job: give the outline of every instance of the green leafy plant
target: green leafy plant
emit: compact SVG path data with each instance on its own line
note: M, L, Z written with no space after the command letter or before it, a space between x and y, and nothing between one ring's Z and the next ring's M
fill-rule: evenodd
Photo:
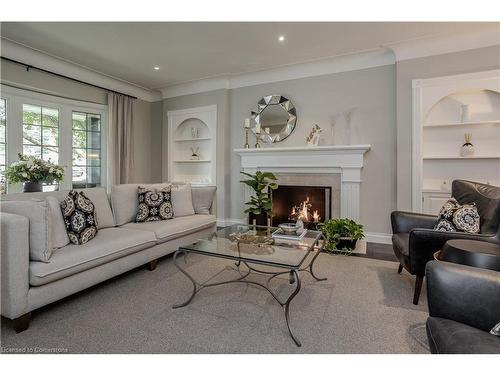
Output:
M271 216L272 210L272 201L269 193L269 189L274 190L278 188L278 184L274 181L278 180L273 173L257 171L255 174L251 174L243 172L240 173L250 178L249 179L240 181L252 188L255 193L256 194L251 196L250 201L245 203L248 207L244 212L247 213L251 213L255 215L266 214L267 216Z
M334 219L318 224L318 229L322 231L326 239L325 249L331 251L336 251L341 250L350 253L354 249L345 247L339 249L339 243L343 240L348 240L354 242L364 237L363 225L357 223L353 220L346 218L342 219Z
M50 183L62 181L64 176L64 167L53 164L49 161L45 161L32 156L18 154L19 160L11 164L5 171L5 178L11 183L35 182L36 183Z

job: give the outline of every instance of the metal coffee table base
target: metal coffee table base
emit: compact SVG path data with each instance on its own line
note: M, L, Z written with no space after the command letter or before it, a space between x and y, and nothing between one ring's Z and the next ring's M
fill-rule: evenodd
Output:
M182 273L192 282L193 286L192 294L186 301L172 306L174 309L186 306L190 303L198 292L204 288L209 287L233 283L244 283L258 286L263 288L268 291L271 295L284 309L285 318L288 330L291 337L297 346L301 348L301 343L293 333L290 324L290 320L289 311L291 302L301 289L301 282L299 274L302 271L309 272L314 279L318 281L324 281L328 278L320 278L315 275L313 269L314 262L322 249L317 250L308 265L302 268L289 268L285 271L275 272L261 270L249 265L247 261L239 261L235 263L236 268L231 268L237 270L241 276L233 280L209 283L210 282L200 283L198 282L182 268L177 264L177 258L179 254L187 254L189 251L181 249L174 253L174 263L181 273ZM295 288L286 301L281 300L269 287L271 280L280 275L289 274L289 284L295 284ZM265 284L245 279L253 272L267 276L267 280ZM246 266L246 270L243 270L242 264ZM262 264L265 266L272 266L270 265Z

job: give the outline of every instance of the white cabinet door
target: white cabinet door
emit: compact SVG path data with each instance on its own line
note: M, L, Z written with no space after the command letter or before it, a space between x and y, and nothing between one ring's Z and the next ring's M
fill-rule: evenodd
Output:
M437 215L443 205L450 197L450 193L423 193L423 213L428 214Z

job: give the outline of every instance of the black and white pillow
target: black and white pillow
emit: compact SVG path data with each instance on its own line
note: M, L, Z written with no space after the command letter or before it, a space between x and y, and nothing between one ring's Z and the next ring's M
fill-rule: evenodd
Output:
M73 190L69 192L67 197L61 203L61 208L68 236L71 243L79 245L86 243L95 237L98 231L97 226L97 220L94 203L82 192L77 192Z
M136 217L136 222L147 222L165 220L174 218L171 200L171 184L158 190L138 186L138 198L139 202L138 211Z
M474 204L468 204L460 205L456 199L450 198L442 207L439 213L438 222L434 228L436 230L450 232L450 231L474 233L479 233L480 229L480 217L477 208Z

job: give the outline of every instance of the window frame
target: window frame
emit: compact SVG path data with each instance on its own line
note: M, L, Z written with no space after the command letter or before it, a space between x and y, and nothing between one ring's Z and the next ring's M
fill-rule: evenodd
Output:
M72 176L72 112L80 112L97 114L101 115L101 186L107 187L107 123L108 105L75 100L12 87L1 84L1 98L6 100L6 113L10 114L6 118L7 147L6 166L18 159L17 153L23 153L23 104L30 104L59 110L59 164L65 167L64 181L58 185L60 190L71 190L73 185ZM7 184L7 193L16 193L22 191L22 184Z

